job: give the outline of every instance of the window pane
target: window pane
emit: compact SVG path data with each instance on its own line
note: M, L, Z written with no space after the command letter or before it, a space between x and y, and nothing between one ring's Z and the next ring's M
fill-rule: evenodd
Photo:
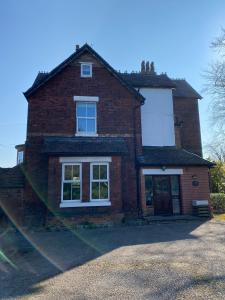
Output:
M87 117L96 117L96 104L94 103L88 103L87 106Z
M107 179L107 165L100 165L100 179Z
M90 75L90 69L91 69L90 65L82 65L82 74L85 75Z
M99 183L97 182L92 182L92 199L99 199Z
M64 178L66 180L72 180L72 166L70 165L65 165L65 169Z
M79 165L73 165L73 169L72 178L73 176L72 180L79 180L80 178L80 173L79 175L80 171L79 173L80 167Z
M94 134L96 130L95 129L95 120L93 119L87 119L87 132L94 132Z
M86 117L86 104L82 103L77 103L77 116L80 117Z
M78 118L78 132L86 132L86 119L82 119Z
M100 182L100 199L108 199L108 182Z
M178 196L180 192L179 189L179 177L177 176L171 176L171 191L172 195L174 195Z
M71 183L64 183L63 186L63 200L71 200Z
M145 193L146 205L148 206L152 206L153 204L153 183L152 176L148 175L146 175L145 178Z
M72 200L80 200L80 184L79 182L77 183L72 183Z
M92 166L93 168L93 178L94 180L98 180L99 178L99 165L94 165Z

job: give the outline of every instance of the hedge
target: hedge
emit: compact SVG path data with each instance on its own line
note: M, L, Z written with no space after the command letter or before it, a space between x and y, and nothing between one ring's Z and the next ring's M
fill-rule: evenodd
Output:
M223 193L212 193L210 196L211 200L211 204L214 212L219 213L225 213L225 194Z

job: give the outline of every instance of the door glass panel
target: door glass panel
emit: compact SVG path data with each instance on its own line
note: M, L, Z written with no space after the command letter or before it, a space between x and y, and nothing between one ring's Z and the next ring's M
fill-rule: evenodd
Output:
M145 178L145 196L146 206L152 206L153 204L153 180L151 175L146 175Z
M169 182L167 177L165 176L159 176L161 177L157 177L155 181L155 189L156 193L165 193L169 192Z
M173 214L180 214L180 191L179 180L179 176L171 176L171 188L172 200L173 210Z

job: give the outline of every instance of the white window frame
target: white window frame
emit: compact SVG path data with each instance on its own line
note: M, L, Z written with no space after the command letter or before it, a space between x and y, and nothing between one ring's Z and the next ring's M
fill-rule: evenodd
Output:
M91 78L92 76L92 63L87 63L89 62L85 63L86 62L82 63L81 63L80 67L81 77L86 78ZM88 74L88 75L83 73L83 67L85 66L89 66L90 68L90 74Z
M23 163L24 159L24 151L18 151L17 154L17 163L18 165Z
M76 136L98 136L97 133L97 106L96 102L88 101L82 102L84 101L77 101L76 104ZM78 117L77 112L77 106L80 104L95 104L95 117ZM81 119L85 119L85 120L89 119L93 120L94 118L95 122L95 131L93 132L79 132L78 129L78 118Z
M61 189L61 204L68 204L68 207L71 206L76 203L80 203L82 199L82 163L63 163L62 166L62 172ZM72 200L64 200L63 197L63 184L66 183L71 183L73 182L79 182L80 184L80 199ZM65 166L68 165L78 165L79 167L79 174L80 180L65 180Z
M93 202L109 202L110 200L110 185L109 168L109 163L105 162L93 162L95 163L90 163L90 201ZM108 198L106 199L92 199L92 182L105 182L107 181L108 183ZM97 179L99 180L93 179L93 166L95 165L106 165L107 167L107 180L103 179Z

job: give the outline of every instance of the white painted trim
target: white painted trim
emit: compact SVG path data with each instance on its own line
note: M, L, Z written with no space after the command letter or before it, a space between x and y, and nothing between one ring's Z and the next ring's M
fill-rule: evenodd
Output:
M166 170L158 169L143 169L142 171L143 175L182 175L183 173L183 169L164 169Z
M72 163L68 162L70 163L64 163L62 164L62 168L61 185L61 204L63 203L65 204L69 202L68 201L70 202L68 203L73 202L77 202L76 203L81 201L82 197L82 164L80 163ZM71 179L71 181L65 181L64 179L65 171L64 173L65 167L64 169L65 165L79 165L79 171L80 181L79 179L80 185L80 199L72 200L67 200L63 200L63 183L66 182L73 182ZM79 182L78 181L77 179L76 181L73 181L75 182Z
M94 156L96 157L60 157L59 159L60 163L74 163L79 162L77 163L88 162L96 162L94 163L111 162L112 160L112 158L110 157L102 157L98 156L100 157Z
M63 203L65 202L60 203L60 207L62 208L71 207L87 207L104 206L111 206L111 202L106 200L107 201L98 201L82 202L76 202L70 201L70 203Z
M110 197L110 186L109 169L109 163L107 162L94 162L90 164L90 201L93 202L102 202L109 201ZM92 199L92 182L108 182L108 199ZM93 177L93 166L96 165L106 165L107 167L107 177L106 181L105 179L94 180Z
M76 103L76 131L77 131L75 135L82 136L96 136L97 134L97 107L96 103L92 103L90 101L88 102L86 101L82 103L82 101L80 101ZM81 104L86 105L86 109L87 108L87 104L92 104L92 105L94 104L95 106L95 117L82 117L77 115L78 108L77 110L78 103L79 104ZM83 120L87 121L87 119L94 120L95 122L95 130L93 132L89 132L85 131L86 132L79 132L78 129L78 119L85 119Z
M92 76L92 63L86 62L82 63L81 62L80 69L80 73L81 77L87 78L91 78ZM90 67L90 75L87 75L83 74L83 69L81 68L85 65L91 66Z
M99 101L99 97L97 96L74 96L74 101L78 101L91 102L97 102Z
M78 132L80 133L76 133L75 136L82 137L98 137L98 134L96 133L91 134L93 133L84 133Z

